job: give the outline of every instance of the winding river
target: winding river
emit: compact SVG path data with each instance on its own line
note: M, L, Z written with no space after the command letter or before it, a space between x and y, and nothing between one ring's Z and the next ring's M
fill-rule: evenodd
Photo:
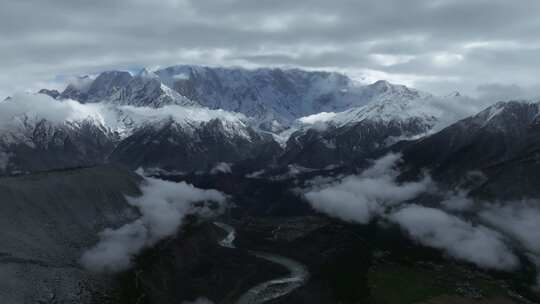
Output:
M309 278L309 273L306 266L289 258L266 252L252 251L248 251L253 255L259 258L264 259L273 263L278 264L288 269L290 273L286 276L261 283L253 287L240 296L237 302L239 304L257 304L264 303L288 294L306 283ZM219 242L219 245L226 248L235 248L234 243L236 236L236 231L232 226L219 222L214 222L215 225L227 232L227 236Z

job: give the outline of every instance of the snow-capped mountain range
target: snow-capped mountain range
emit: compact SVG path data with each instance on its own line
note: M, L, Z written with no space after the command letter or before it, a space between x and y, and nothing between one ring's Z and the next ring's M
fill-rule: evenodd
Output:
M107 162L110 156L117 161L131 166L138 165L123 160L121 150L131 151L131 143L139 147L139 152L154 148L158 140L172 144L182 138L182 144L194 147L193 154L204 155L210 137L216 146L217 151L231 143L242 143L244 151L238 155L252 156L250 150L263 139L273 140L267 135L261 135L249 126L249 119L242 114L191 106L168 105L161 107L138 107L130 105L114 105L107 102L82 104L72 100L55 100L41 95L16 95L9 101L0 103L0 121L0 142L1 162L0 171L17 172L37 171L60 167L85 166ZM170 136L157 139L151 136L140 142L134 143L134 139L141 138L141 134L151 134L162 131L166 127L172 128ZM197 169L197 164L202 167L202 163L188 164L187 160L192 154L186 153L183 159L177 159L179 168ZM141 161L140 164L152 165L160 163L159 159ZM221 155L217 152L215 162L219 162ZM228 160L241 160L242 158L227 157ZM134 154L124 155L131 160ZM213 163L209 161L208 166Z
M84 78L77 84L69 84L63 92L55 98L62 99L72 99L84 103L90 103L103 102L118 105L147 106L145 107L160 107L166 105L196 105L197 103L176 92L163 84L157 75L143 68L140 72L132 76L129 72L121 71L111 71L103 72L94 79ZM57 94L49 91L42 91L52 97Z
M89 83L82 85L70 85L59 95L59 99L71 98L85 103L103 101L115 104L139 106L158 107L169 104L190 105L198 104L209 108L241 113L254 119L258 127L265 130L276 132L289 127L299 118L323 112L340 112L370 104L397 101L410 101L434 98L431 94L398 85L393 85L385 81L379 81L370 85L362 85L339 73L321 72L312 72L295 69L288 70L276 69L259 69L251 70L239 68L217 68L183 65L150 72L144 69L133 77L127 72L114 71L102 73Z
M443 176L447 180L458 180L463 177L466 172L477 170L499 178L511 176L514 182L507 184L517 189L529 185L530 189L517 193L531 193L531 189L536 189L540 177L537 173L540 162L540 101L519 100L521 101L498 102L478 113L459 121L432 135L411 142L402 149L406 161L418 168L430 168L436 176ZM512 174L503 173L509 169L520 171ZM498 189L511 191L505 186Z
M151 72L145 69L135 74L122 71L108 71L93 77L83 76L60 92L44 89L37 95L17 95L1 103L0 144L0 171L32 171L78 164L85 165L110 161L119 162L130 166L165 167L176 170L189 170L205 169L219 162L236 162L254 159L279 165L293 163L315 168L343 163L385 148L400 140L417 138L434 132L473 113L470 98L457 94L441 97L404 86L381 81L364 86L339 73L273 69L216 68L184 65L171 67ZM63 150L72 151L73 157L62 156L67 162L59 162L53 157L51 161L36 161L37 165L28 165L31 159L41 159L33 155L62 154ZM454 109L468 109L460 112Z

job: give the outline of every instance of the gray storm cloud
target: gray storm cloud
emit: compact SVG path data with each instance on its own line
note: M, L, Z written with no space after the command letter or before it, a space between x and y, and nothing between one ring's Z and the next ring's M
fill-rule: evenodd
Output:
M85 252L80 260L84 267L93 271L109 271L113 272L128 269L134 256L142 250L169 236L174 235L182 224L185 217L190 214L207 217L219 212L220 208L213 210L206 205L200 206L193 203L211 201L223 206L226 200L225 195L215 190L203 190L186 183L174 183L152 178L145 178L145 183L141 188L143 194L139 197L128 198L129 203L138 209L141 214L140 218L117 229L106 229L101 232L99 243Z
M344 71L364 80L384 79L442 93L458 90L475 93L476 86L493 83L527 85L537 85L537 80L540 22L537 17L540 3L534 0L519 1L449 0L426 1L422 0L343 1L333 2L318 0L280 1L251 1L169 0L157 2L148 0L89 1L71 0L5 0L0 2L0 61L2 68L0 75L0 100L18 90L35 89L46 86L59 87L66 77L112 69L126 69L143 66L153 67L184 63L216 65L265 66L291 66Z

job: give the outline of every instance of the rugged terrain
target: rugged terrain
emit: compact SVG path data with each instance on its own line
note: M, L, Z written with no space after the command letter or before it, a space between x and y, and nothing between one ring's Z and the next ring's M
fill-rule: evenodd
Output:
M0 254L0 297L3 303L55 303L86 302L90 300L95 290L106 289L110 278L106 276L92 274L82 268L79 262L82 253L98 240L98 233L108 227L117 227L138 217L138 211L128 204L126 197L140 194L139 185L142 178L119 167L93 167L41 173L24 176L0 178L0 206L2 217L0 221L0 239L3 245Z
M80 303L178 303L208 299L216 303L236 303L240 299L271 299L268 303L527 303L540 300L535 285L540 282L540 240L535 233L540 217L539 193L540 111L539 101L523 100L492 103L478 112L470 103L479 102L457 93L443 97L382 81L362 85L339 73L276 69L215 68L196 66L175 66L151 72L145 69L137 73L114 70L80 78L60 92L45 89L36 94L18 94L0 103L0 207L2 211L0 263L4 279L0 285L0 296L5 302ZM125 256L125 267L91 269L80 258L90 250L98 255L97 264L108 257ZM296 282L279 261L305 266L306 276ZM234 229L234 244L222 245L231 232L213 222L220 221ZM412 216L412 221L400 222L398 216ZM250 289L263 295L245 296ZM211 208L205 203L213 199L218 203Z

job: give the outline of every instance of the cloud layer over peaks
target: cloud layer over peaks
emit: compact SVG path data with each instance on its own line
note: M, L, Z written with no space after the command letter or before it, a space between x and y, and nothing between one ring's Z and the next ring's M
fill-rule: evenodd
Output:
M88 1L76 0L5 0L0 2L0 62L3 70L0 76L0 100L18 90L57 86L72 75L89 74L112 69L130 69L143 66L151 67L187 63L252 67L263 66L294 66L312 69L328 69L347 72L361 80L372 81L380 79L411 85L437 93L445 93L455 90L476 93L476 87L488 84L503 85L516 84L525 87L537 85L540 22L537 17L540 5L536 0L511 1L497 0L420 0L344 1L332 2L320 0L272 1L231 0L227 1L193 0L168 0L159 2L147 0Z

